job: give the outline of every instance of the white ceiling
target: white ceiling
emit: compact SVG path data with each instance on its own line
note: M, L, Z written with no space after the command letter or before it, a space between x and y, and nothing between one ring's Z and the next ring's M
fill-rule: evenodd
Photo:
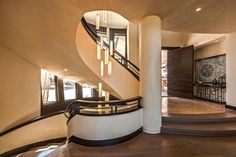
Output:
M118 14L114 12L110 11L91 11L93 12L88 12L84 14L84 16L87 22L91 24L96 24L96 15L98 14L100 17L100 25L104 27L117 28L127 28L129 21L125 19L125 18ZM107 22L104 22L103 19L103 15L106 14L107 14Z

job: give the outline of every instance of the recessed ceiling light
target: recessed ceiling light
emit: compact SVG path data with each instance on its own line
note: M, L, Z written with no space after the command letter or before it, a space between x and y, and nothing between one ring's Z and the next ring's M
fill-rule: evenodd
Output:
M198 12L201 11L202 8L198 8L194 11Z
M68 69L64 69L64 71L68 71Z

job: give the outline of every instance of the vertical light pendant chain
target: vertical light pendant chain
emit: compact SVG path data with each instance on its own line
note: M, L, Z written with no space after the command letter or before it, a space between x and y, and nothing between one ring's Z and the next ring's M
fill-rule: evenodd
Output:
M100 34L100 42L97 43L97 58L100 62L100 76L102 77L106 74L103 72L107 69L107 74L109 77L112 73L112 61L110 60L110 56L113 56L113 40L111 40L111 31L112 14L109 14L109 12L104 10L102 11L98 11L96 15L96 26L97 34ZM98 85L99 98L100 97L102 97L102 85L101 81ZM105 95L105 100L108 101L109 101L109 92L106 92ZM104 39L106 39L108 47L106 45L105 47ZM104 59L102 59L103 57L103 53L104 55ZM98 106L98 108L101 108L101 106ZM104 67L107 65L107 68Z

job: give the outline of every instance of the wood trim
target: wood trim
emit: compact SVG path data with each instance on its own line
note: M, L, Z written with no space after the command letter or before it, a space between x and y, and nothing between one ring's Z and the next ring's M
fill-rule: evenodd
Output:
M92 101L80 100L76 100L75 103L91 104L97 104L95 105L100 104L108 104L106 103L113 104L120 104L133 101L140 100L143 98L139 96L136 97L130 98L119 100L113 100L108 102L104 101Z
M113 139L105 140L88 140L73 136L71 136L68 140L68 142L73 142L81 145L93 147L106 146L108 146L116 144L125 142L135 137L141 133L142 133L143 129L142 127L140 128L134 132L128 135L121 137Z
M98 114L94 113L96 114L90 114L82 113L78 113L68 118L67 123L68 125L68 123L74 116L79 115L85 116L98 117L113 116L117 115L126 114L132 112L134 112L138 110L142 109L142 106L141 106L137 108L132 110L128 110L123 112L114 113L116 114L112 113L104 114L105 113Z
M166 47L164 46L163 45L162 50L170 50L168 51L178 49L181 47Z
M215 57L226 56L226 54L219 54L221 55L217 55L204 58L196 59L194 60L197 61L198 61L206 59L214 58Z
M57 138L51 139L43 141L42 141L27 145L13 149L4 153L0 154L0 157L6 157L22 153L23 152L25 152L33 148L40 147L40 146L44 146L51 143L57 143L62 142L66 140L66 137L61 137Z
M227 105L226 103L225 107L229 109L234 110L236 111L236 107L235 106Z
M64 114L64 110L62 111L60 111L45 115L36 117L31 119L18 124L12 127L6 129L0 132L0 137L5 135L6 134L16 130L17 129L18 129L25 126L35 122L41 120L55 116L60 114Z

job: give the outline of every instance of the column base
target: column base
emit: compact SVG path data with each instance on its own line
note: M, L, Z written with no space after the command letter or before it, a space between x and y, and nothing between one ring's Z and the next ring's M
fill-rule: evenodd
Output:
M150 134L160 134L162 132L159 130L149 130L143 129L143 132Z

